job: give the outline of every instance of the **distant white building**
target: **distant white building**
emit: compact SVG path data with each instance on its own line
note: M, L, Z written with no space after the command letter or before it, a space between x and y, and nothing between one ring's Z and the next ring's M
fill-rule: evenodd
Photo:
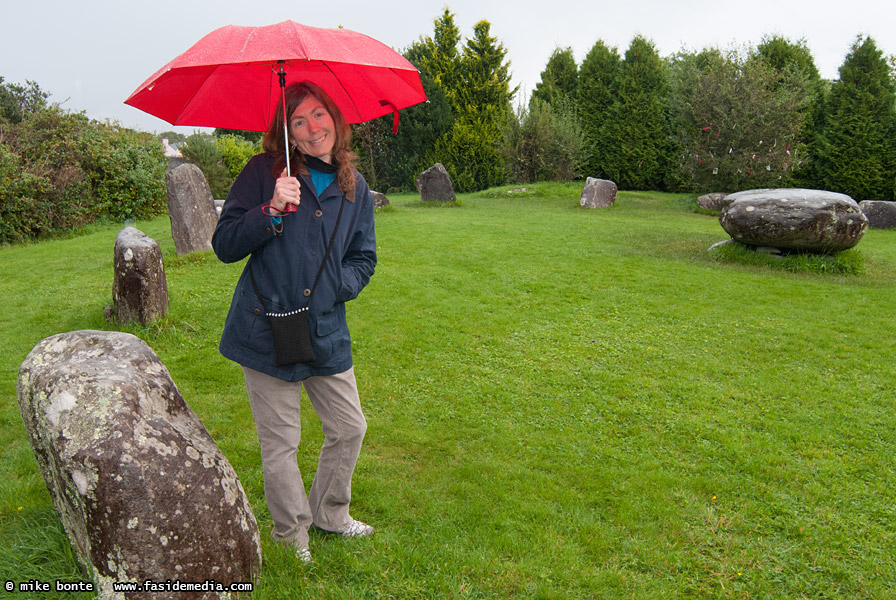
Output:
M167 138L162 138L162 144L165 157L176 158L182 157L181 152L175 147L170 145Z

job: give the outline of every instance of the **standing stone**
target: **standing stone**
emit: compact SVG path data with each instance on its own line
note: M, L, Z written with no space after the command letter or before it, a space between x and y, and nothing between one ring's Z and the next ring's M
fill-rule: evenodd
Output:
M863 201L858 204L868 220L869 226L873 228L887 229L896 228L896 202L888 201Z
M727 206L731 202L727 200L729 194L725 193L708 193L698 197L697 201L700 208L712 210L721 210Z
M211 241L217 222L217 213L212 195L206 179L201 170L193 164L184 164L166 172L166 182L168 201L168 208L172 235L178 255L212 250Z
M452 182L448 173L444 166L440 163L436 163L434 166L422 172L418 177L416 181L416 186L422 201L434 201L451 202L456 200Z
M254 581L261 562L260 539L256 521L236 473L181 395L164 365L147 345L132 334L84 330L55 335L39 342L20 367L17 384L19 407L31 445L57 511L77 556L95 581L99 599L124 599L122 592L113 593L112 582L214 582L225 585ZM228 594L211 591L187 595L176 591L127 593L128 599L155 600L233 598Z
M588 208L600 208L612 206L615 202L617 191L617 187L614 182L607 180L588 177L580 198L580 206Z
M732 238L746 245L770 247L788 250L822 253L832 253L851 248L858 244L867 229L868 221L857 203L848 195L827 191L800 189L759 189L735 193L729 196L730 203L720 214L719 219L721 226Z
M373 197L374 208L379 208L390 205L390 203L386 195L380 192L371 191L372 199Z
M167 286L161 250L157 242L142 232L132 227L127 227L119 232L116 238L114 250L113 310L121 324L136 321L146 325L167 313L169 304Z

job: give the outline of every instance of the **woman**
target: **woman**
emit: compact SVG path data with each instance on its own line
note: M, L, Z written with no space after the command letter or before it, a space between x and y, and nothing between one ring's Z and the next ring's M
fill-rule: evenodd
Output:
M350 516L351 479L366 429L353 371L344 303L357 297L374 272L376 257L372 196L363 178L354 167L350 128L335 103L316 85L304 82L290 85L285 92L290 148L285 147L281 105L263 139L264 153L253 157L236 179L225 202L212 242L216 255L226 264L250 257L237 284L220 343L220 353L242 366L261 450L266 501L274 524L273 538L296 548L298 558L309 562L308 535L309 526L351 537L371 535L374 529ZM277 366L267 313L285 313L307 306L314 361ZM296 458L300 437L300 395L303 387L322 422L325 438L310 494L306 495ZM286 177L287 152L291 171L299 176ZM332 235L331 252L323 262Z

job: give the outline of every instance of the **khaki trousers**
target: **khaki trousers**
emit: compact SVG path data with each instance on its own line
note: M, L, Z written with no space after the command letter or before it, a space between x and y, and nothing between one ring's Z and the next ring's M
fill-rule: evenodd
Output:
M311 524L328 531L342 531L350 525L349 506L351 495L351 481L367 426L361 408L353 369L334 375L308 378L300 382L289 382L243 367L249 397L261 451L266 502L274 524L273 537L279 541L308 547L308 529ZM311 489L307 497L297 461L297 452L301 434L300 399L303 386L321 422L325 437Z

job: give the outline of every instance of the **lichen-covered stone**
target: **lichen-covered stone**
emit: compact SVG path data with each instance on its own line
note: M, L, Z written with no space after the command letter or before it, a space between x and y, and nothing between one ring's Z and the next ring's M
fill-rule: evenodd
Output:
M822 253L832 253L851 248L858 244L867 229L868 221L857 203L847 195L828 191L786 188L782 189L763 189L740 192L728 196L729 205L721 211L719 221L723 229L736 240L746 245L771 247L788 250Z
M169 305L167 285L162 254L158 243L144 233L132 227L125 227L117 235L113 251L114 274L113 283L113 300L114 312L121 323L136 322L147 324L165 315Z
M200 583L212 580L224 585L255 580L261 561L260 540L256 521L234 470L181 395L164 365L147 345L133 335L118 332L76 331L46 338L33 349L20 368L17 387L20 411L35 455L65 529L79 558L96 581L99 599L125 597L112 589L113 582L175 581ZM178 598L230 598L214 591L186 595L172 591L128 593L128 598L162 600Z
M211 239L217 224L218 214L210 188L202 171L195 165L186 163L166 172L166 184L168 200L168 209L171 225L171 230L177 254L181 255L197 252L212 250Z
M588 177L580 197L580 206L588 208L605 208L611 206L615 203L617 192L617 186L613 181Z

